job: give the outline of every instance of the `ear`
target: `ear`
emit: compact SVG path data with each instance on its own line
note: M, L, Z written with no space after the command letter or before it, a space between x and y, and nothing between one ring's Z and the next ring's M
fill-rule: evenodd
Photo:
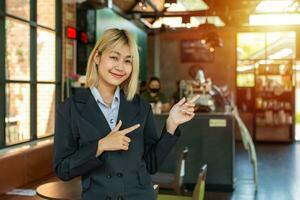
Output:
M97 53L95 54L93 59L96 64L99 64L100 62L100 55L101 54Z

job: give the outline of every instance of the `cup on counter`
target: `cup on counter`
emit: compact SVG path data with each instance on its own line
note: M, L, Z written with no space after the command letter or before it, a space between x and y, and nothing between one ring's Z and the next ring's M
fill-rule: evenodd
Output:
M159 100L155 105L155 114L161 114L162 112L162 104Z

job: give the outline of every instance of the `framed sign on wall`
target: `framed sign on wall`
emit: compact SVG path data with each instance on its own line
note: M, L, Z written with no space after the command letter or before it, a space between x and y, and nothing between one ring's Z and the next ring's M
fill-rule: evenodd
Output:
M203 42L200 41L202 40L181 40L180 45L181 58L181 62L213 62L214 58L214 51L211 52Z

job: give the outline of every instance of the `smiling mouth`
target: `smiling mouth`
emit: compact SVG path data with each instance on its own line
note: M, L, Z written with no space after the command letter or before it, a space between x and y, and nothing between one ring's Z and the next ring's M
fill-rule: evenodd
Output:
M124 75L125 77L125 75L113 73L114 72L110 72L114 77L118 78L122 78Z

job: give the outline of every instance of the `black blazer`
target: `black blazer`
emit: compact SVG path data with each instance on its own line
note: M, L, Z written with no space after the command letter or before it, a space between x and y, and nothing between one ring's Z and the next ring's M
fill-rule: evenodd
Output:
M85 89L74 96L65 100L57 109L54 142L54 165L57 176L62 180L66 181L78 176L82 177L82 199L89 200L155 200L154 193L151 181L150 174L155 173L162 162L176 142L180 133L179 129L176 130L174 135L168 134L165 127L161 134L157 134L152 112L150 104L141 99L137 94L131 102L127 101L122 89L120 96L120 104L118 118L123 121L121 129L127 128L138 123L142 126L127 135L131 140L128 151L106 151L96 158L96 152L99 140L107 135L111 130L102 112L89 89Z

